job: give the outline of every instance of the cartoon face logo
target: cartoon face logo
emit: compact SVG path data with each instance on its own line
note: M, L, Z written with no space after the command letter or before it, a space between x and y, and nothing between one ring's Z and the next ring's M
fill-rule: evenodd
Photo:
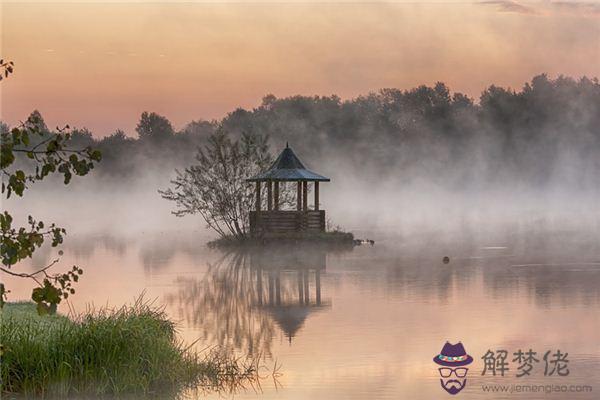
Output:
M433 358L433 361L440 366L438 369L440 376L440 381L442 388L452 395L459 393L466 385L466 379L468 370L465 366L473 362L473 358L469 355L467 355L462 342L452 345L447 341L439 354Z

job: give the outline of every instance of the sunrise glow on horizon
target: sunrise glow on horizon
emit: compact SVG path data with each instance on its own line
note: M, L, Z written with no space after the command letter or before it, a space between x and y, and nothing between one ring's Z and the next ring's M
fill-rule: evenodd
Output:
M527 4L505 1L482 3L428 3L409 4L227 3L3 3L2 8L2 57L15 61L15 73L1 85L1 119L12 125L23 119L34 109L40 110L49 126L68 124L89 129L97 136L106 136L120 128L131 136L142 111L154 111L167 116L178 130L192 120L221 118L238 107L251 108L260 105L262 97L271 93L278 97L297 95L337 95L345 99L390 87L406 89L442 81L452 89L477 99L482 90L493 84L518 89L536 74L599 77L600 73L600 9L591 3Z

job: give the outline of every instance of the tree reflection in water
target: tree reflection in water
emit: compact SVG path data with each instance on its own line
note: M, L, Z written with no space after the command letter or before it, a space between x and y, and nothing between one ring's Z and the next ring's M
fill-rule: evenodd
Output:
M329 307L330 302L321 297L321 276L326 270L326 251L319 248L302 248L285 246L276 249L233 252L226 254L214 264L210 264L207 272L202 279L177 278L179 289L165 298L169 305L178 308L189 325L201 330L201 337L206 343L232 348L251 356L260 355L270 358L272 341L279 330L290 343L310 314Z

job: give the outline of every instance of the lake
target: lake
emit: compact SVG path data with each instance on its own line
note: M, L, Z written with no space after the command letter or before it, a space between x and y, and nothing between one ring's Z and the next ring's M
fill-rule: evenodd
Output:
M461 342L474 361L468 367L467 385L458 397L469 399L522 398L534 399L551 398L593 399L600 388L600 229L572 230L542 223L522 225L514 224L492 229L468 226L450 231L421 231L416 234L396 234L391 230L357 231L355 235L376 240L375 245L330 249L297 246L226 252L206 248L206 232L199 230L147 231L131 235L103 231L69 235L65 243L62 265L80 264L85 271L75 296L69 298L71 307L80 311L93 302L95 307L123 305L143 293L146 298L164 306L171 317L179 322L181 338L190 343L200 338L198 349L219 345L233 349L238 353L262 357L265 370L260 390L251 388L236 394L235 398L270 399L425 399L449 397L440 386L438 366L432 361L446 341ZM490 385L547 387L557 385L584 390L582 386L592 386L594 392L501 394L484 391ZM567 354L569 375L546 374L543 356L550 349L549 361L557 350ZM481 358L489 351L507 350L507 371L494 377ZM530 375L517 378L520 364L512 353L533 349L537 354ZM31 283L6 279L12 290L11 300L28 297ZM52 260L56 251L44 248L33 258L30 268ZM68 313L68 305L61 304L59 311ZM267 375L275 368L277 377ZM446 264L441 260L446 256L451 260Z

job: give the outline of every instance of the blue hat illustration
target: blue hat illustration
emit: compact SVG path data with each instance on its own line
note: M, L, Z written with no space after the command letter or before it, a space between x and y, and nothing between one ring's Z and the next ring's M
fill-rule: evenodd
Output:
M453 345L448 342L446 342L441 351L439 355L435 356L433 359L434 362L440 365L448 367L455 367L467 365L473 362L473 358L469 355L467 355L463 345L461 342Z

